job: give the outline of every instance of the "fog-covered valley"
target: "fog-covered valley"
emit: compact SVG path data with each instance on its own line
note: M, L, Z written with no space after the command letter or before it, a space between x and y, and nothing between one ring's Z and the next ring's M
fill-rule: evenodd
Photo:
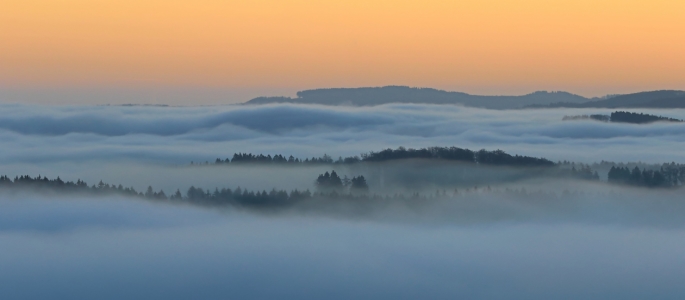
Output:
M427 300L556 299L685 299L685 80L685 0L583 1L571 0L537 1L391 1L45 0L0 0L0 299L125 300L413 299Z
M513 221L460 224L428 222L384 222L355 218L333 218L320 215L264 215L184 206L166 205L121 198L90 199L86 198L59 199L23 195L19 197L0 196L1 287L5 297L13 299L48 298L151 299L222 298L226 296L251 299L280 297L314 299L319 298L344 299L354 298L413 299L419 298L448 299L459 297L474 299L506 298L511 299L551 298L570 299L584 298L597 299L617 297L628 299L655 297L662 299L679 299L684 292L679 280L684 274L682 250L685 233L682 226L634 226L643 222L625 216L622 222L595 223L576 220L572 222ZM585 209L597 220L611 220L622 200L608 205L596 203ZM658 220L666 210L663 203L658 201L631 212L652 211L651 220ZM511 202L490 202L490 206L506 211Z
M285 298L478 299L585 298L680 299L685 291L676 280L682 277L685 262L679 250L685 242L684 166L685 124L676 121L639 124L599 122L588 119L564 120L564 116L610 114L609 109L551 109L499 111L444 105L391 104L365 108L283 104L250 106L165 107L111 106L40 106L0 104L0 232L0 288L8 298L191 299L240 298L244 299ZM685 119L685 110L632 110L677 119Z
M549 109L500 111L445 105L390 104L372 107L333 107L310 105L291 105L179 107L101 106L47 106L2 104L0 108L0 137L4 141L0 161L2 165L21 163L40 165L58 162L109 161L151 162L178 165L228 158L237 152L292 155L303 158L328 154L335 158L402 146L416 148L435 146L455 146L475 150L486 149L491 150L502 149L509 153L547 158L553 161L564 160L588 163L610 160L619 162L640 161L659 163L684 160L681 149L684 142L683 123L623 124L582 121L570 122L561 120L568 115L611 114L612 109ZM664 110L634 109L630 110L679 119L685 119L685 110L674 109Z

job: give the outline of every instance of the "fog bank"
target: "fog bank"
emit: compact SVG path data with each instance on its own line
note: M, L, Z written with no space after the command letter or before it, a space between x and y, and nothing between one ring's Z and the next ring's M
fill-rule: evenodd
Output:
M399 147L455 146L477 150L484 148L492 150L501 149L509 153L583 162L591 162L603 160L663 162L671 161L682 162L685 156L679 149L685 147L685 124L659 123L646 125L618 124L587 121L561 122L563 115L594 114L609 114L611 109L562 109L503 111L486 110L447 105L386 105L374 107L330 107L303 105L180 107L59 106L12 105L0 105L0 137L3 141L0 157L0 167L13 163L42 164L61 162L118 161L149 162L167 164L183 164L229 157L236 152L292 155L302 158L328 154L334 157L356 155L363 152ZM685 110L634 110L640 112L684 119Z
M472 226L402 224L297 216L268 217L176 206L160 206L144 202L112 198L101 201L90 199L55 200L36 197L10 198L0 196L1 225L0 288L7 299L49 298L54 299L155 299L225 298L258 299L282 297L304 299L413 299L420 298L443 299L465 298L472 299L605 299L610 298L633 299L681 299L685 292L680 280L685 274L685 260L682 255L685 233L681 228L671 229L578 223L568 224L496 224ZM54 224L61 220L63 226L44 227L44 212L49 209Z

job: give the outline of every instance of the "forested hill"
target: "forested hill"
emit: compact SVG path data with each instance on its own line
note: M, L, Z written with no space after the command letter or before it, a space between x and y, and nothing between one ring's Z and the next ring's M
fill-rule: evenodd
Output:
M685 108L685 91L671 90L656 91L644 92L616 96L606 99L586 102L582 103L562 102L545 105L536 104L528 106L528 108Z
M437 104L455 104L474 107L493 109L514 109L532 105L547 105L561 102L579 104L592 100L584 97L564 92L546 92L542 91L520 96L486 96L472 95L460 92L453 92L427 88L415 88L403 86L388 86L384 87L344 88L319 89L300 91L295 98L285 97L259 97L245 103L251 105L275 103L287 103L335 105L371 106L392 103Z
M642 124L647 124L657 122L672 122L679 123L684 122L683 120L672 118L647 114L622 111L611 112L611 115L594 114L588 115L583 115L565 116L561 119L564 121L591 120L605 122L623 123Z
M620 111L612 113L610 117L611 122L628 123L639 124L643 124L657 122L683 122L682 120L671 118L640 113L636 113Z
M287 157L279 154L273 156L260 154L256 155L251 153L234 153L232 160L228 158L224 159L218 158L214 161L214 165L229 164L254 163L297 164L354 164L364 162L368 163L393 161L409 159L440 160L456 161L486 165L512 166L525 167L545 167L554 166L555 163L545 158L541 158L508 154L502 150L488 151L484 149L477 151L455 147L432 147L417 149L400 147L396 149L387 149L377 152L372 151L359 156L345 157L347 158L340 157L336 160L326 154L319 158L315 157L303 159L296 158L292 156Z

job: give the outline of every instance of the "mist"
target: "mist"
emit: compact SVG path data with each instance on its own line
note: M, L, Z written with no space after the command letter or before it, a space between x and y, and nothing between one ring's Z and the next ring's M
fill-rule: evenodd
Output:
M160 298L173 299L234 297L248 299L283 297L307 299L323 298L344 299L354 298L407 299L423 298L442 299L464 298L475 299L507 298L511 299L550 298L573 299L583 298L598 299L616 297L631 299L654 297L678 300L684 291L678 279L685 275L682 251L685 232L682 227L634 227L617 224L516 222L461 225L450 223L404 223L343 219L312 215L257 215L233 210L228 211L173 205L164 205L122 198L49 198L25 195L0 197L0 242L2 246L0 282L4 297L14 299L41 298L62 299L85 298L114 299L139 299Z
M101 180L111 183L144 188L149 185L169 191L194 185L206 188L239 186L254 189L307 189L324 168L317 167L293 170L276 169L230 168L197 170L185 168L191 163L213 162L217 158L226 159L239 152L292 155L301 159L328 154L334 158L398 147L455 146L473 149L502 149L509 153L588 163L604 160L659 163L683 160L685 143L685 123L657 123L645 125L617 124L587 121L560 121L566 115L609 112L601 109L585 110L554 109L542 110L496 111L445 105L385 105L371 108L293 105L182 107L60 106L0 105L0 173L12 177L20 175L60 177L69 180L81 179L93 184ZM685 118L685 109L647 112L677 118ZM365 175L365 170L347 172L351 175ZM374 175L369 178L376 181L379 176Z
M519 2L437 1L30 1L4 0L0 6L0 275L0 299L246 299L685 299L685 101L683 39L685 1L625 1L613 5L574 1Z
M385 105L374 107L332 107L293 105L182 107L58 106L0 105L0 137L3 141L0 165L23 163L34 165L43 165L56 162L127 161L169 164L185 164L229 157L236 152L292 155L302 158L328 154L334 157L356 155L373 150L399 147L455 146L473 149L501 149L510 153L544 157L553 160L568 160L580 162L593 162L602 160L663 162L682 161L685 155L680 150L685 144L684 123L656 123L647 125L617 124L587 121L561 121L564 115L589 114L608 114L610 109L565 109L497 111L446 105ZM639 110L648 113L683 119L685 110Z
M34 184L0 185L0 288L6 298L96 299L214 299L218 298L379 299L496 299L607 299L680 299L685 292L678 280L685 274L685 260L681 254L685 241L685 207L680 186L646 187L607 181L607 164L593 180L568 175L570 169L598 161L641 162L640 168L660 168L645 163L683 162L685 134L683 123L622 124L588 121L561 121L564 115L608 114L610 109L561 109L498 111L442 105L386 105L362 108L288 104L253 106L158 107L122 106L40 106L0 104L0 174L10 176L43 176ZM227 159L240 152L291 155L301 159L331 155L333 159L397 147L453 146L475 150L484 149L578 163L573 165L535 166L502 165L446 160L413 159L345 164L212 164L216 158ZM247 202L240 200L195 199L190 195L191 187L202 189L203 196L222 189L249 191L311 191L311 197L280 202ZM369 190L342 189L330 193L317 184L317 175L334 171L342 178L364 177ZM86 180L82 193L58 188L38 188L52 184L45 177L67 181ZM142 193L124 196L98 188L100 182L134 188ZM182 198L156 198L142 194L149 185L170 195L178 189ZM685 119L685 110L639 110L647 113Z

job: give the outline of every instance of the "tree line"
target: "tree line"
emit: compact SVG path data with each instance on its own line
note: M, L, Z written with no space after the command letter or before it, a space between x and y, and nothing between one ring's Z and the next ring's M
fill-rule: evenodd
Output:
M655 170L641 169L636 166L631 170L627 167L616 167L612 166L608 174L608 181L611 183L635 186L652 187L671 187L680 186L682 183L682 177L677 174L663 170L665 169Z
M40 176L32 177L27 175L19 176L12 179L7 176L0 176L0 192L19 192L26 191L53 194L100 196L117 195L151 200L211 206L274 207L285 207L306 201L321 203L326 200L348 200L360 204L376 200L422 200L438 198L453 198L465 195L503 193L510 196L543 197L551 197L552 192L529 192L524 189L491 189L490 186L469 188L450 191L437 189L434 194L405 193L396 193L392 195L379 195L370 193L364 176L355 176L348 180L346 176L341 178L334 170L320 175L315 180L316 190L293 190L289 192L285 190L255 191L239 188L216 188L212 190L192 186L183 193L179 189L168 195L162 190L155 190L150 186L144 191L137 191L132 187L124 187L120 185L111 185L101 181L97 184L89 185L80 179L76 181L64 181L59 177L52 179ZM654 188L663 188L680 186L682 182L669 176L667 172L660 170L648 170L635 167L632 171L624 167L612 167L609 173L609 183ZM573 167L570 171L594 180L596 175L587 168L582 167L577 170ZM568 190L561 195L568 195Z
M32 177L27 175L15 177L14 180L6 176L0 176L0 192L15 192L28 191L42 193L67 195L108 196L115 195L139 198L154 201L185 203L203 206L224 206L257 207L284 208L302 202L310 201L321 204L325 201L345 201L359 205L369 205L383 201L426 201L434 199L445 199L476 195L495 194L522 197L554 197L555 193L539 191L535 192L528 191L524 188L520 189L506 188L502 190L475 186L471 188L450 191L437 189L434 193L396 193L392 195L381 195L355 191L355 189L367 189L363 175L351 178L347 191L343 188L330 188L329 184L338 185L336 177L342 181L333 170L328 177L329 183L325 183L326 179L321 181L317 178L317 190L313 192L309 190L295 190L289 191L272 189L271 191L252 191L238 187L234 189L226 188L210 190L191 186L184 195L178 188L175 193L168 195L162 190L156 191L150 186L146 191L136 191L133 187L126 188L121 185L111 185L101 181L95 185L89 185L80 179L75 182L71 181L64 181L59 178L51 179L42 176ZM567 190L560 196L569 195ZM326 178L324 173L318 178Z
M178 189L168 196L163 190L156 191L150 186L144 191L137 191L132 187L124 187L120 185L111 185L102 181L95 185L90 185L79 179L75 181L64 181L59 177L52 179L39 175L35 178L28 175L16 176L13 180L4 174L0 178L0 191L27 191L70 194L77 193L91 195L117 195L159 200L181 200L207 202L218 204L224 203L245 204L287 204L297 200L311 198L313 194L308 190L302 191L294 190L289 193L283 190L261 191L248 191L239 187L234 190L229 188L215 189L213 192L192 186L186 191L185 195ZM357 195L366 194L369 189L364 176L355 176L350 179L346 176L341 179L334 170L333 172L319 175L315 183L318 193L353 193Z
M532 166L536 167L543 166L554 166L555 163L544 158L540 158L516 155L511 155L501 150L490 151L486 150L472 151L472 150L455 147L432 147L416 149L410 148L400 147L396 149L386 149L381 151L364 153L359 156L339 157L336 161L330 156L325 154L321 157L315 157L303 159L296 158L291 155L287 157L283 155L279 154L273 156L269 155L246 153L236 153L230 158L221 159L217 158L214 162L215 165L250 163L291 164L353 164L363 162L381 162L406 159L421 159L457 161L477 164L490 165L517 166Z
M683 122L682 120L671 118L640 113L635 113L623 111L618 111L611 113L611 117L610 115L611 122L628 123L639 124L643 124L655 122L659 121L668 122Z
M168 199L167 195L162 190L154 191L151 186L145 191L137 191L132 187L123 187L121 184L117 185L111 185L101 181L95 185L89 186L86 182L79 179L76 181L63 181L59 176L53 180L39 175L35 178L28 175L16 176L13 180L7 176L3 175L0 178L0 190L14 191L25 190L51 192L81 193L96 194L115 194L127 196L135 196L158 199Z
M561 121L588 120L592 120L604 122L626 123L639 124L644 124L662 121L663 122L683 122L683 120L641 113L637 113L622 111L616 111L608 115L597 114L585 115L564 116Z

